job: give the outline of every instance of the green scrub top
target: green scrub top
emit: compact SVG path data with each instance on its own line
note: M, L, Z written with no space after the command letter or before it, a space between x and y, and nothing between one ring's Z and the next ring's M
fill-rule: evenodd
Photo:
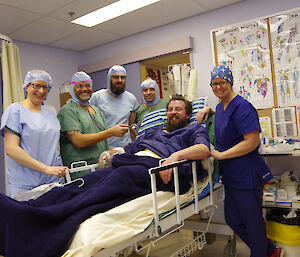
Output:
M103 140L95 145L83 148L79 148L74 145L67 137L65 132L75 130L79 131L83 134L96 133L107 129L107 127L104 116L100 110L96 106L90 105L95 112L95 114L91 114L91 117L87 110L82 108L78 103L72 102L64 105L61 109L58 114L58 118L60 122L61 126L60 148L62 160L64 165L71 168L71 163L81 161L85 161L89 164L93 164L97 163L99 157L102 152L108 149L107 140ZM71 176L72 180L76 178L80 177L86 174L90 173L90 170L72 173Z
M167 105L169 101L169 99L162 99L164 98L160 99L158 103L154 106L149 108L145 106L145 104L140 105L136 112L136 118L135 123L139 126L140 126L143 119L145 115L153 111L161 109L166 109Z

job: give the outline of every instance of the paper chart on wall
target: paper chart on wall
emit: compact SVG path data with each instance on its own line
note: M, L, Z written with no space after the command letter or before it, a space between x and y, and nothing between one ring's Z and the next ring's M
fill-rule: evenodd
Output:
M261 135L263 136L272 137L272 131L271 122L271 118L269 117L259 117L259 120L261 128Z
M220 29L215 32L218 57L218 64L228 65L232 70L234 78L234 85L233 87L235 91L253 104L256 109L274 107L272 80L269 49L267 27L267 21L263 19L257 21L231 27Z
M296 122L295 107L286 107L284 108L276 108L272 110L272 116L273 124L274 136L276 137L280 137L285 136L292 137L297 136Z
M278 100L278 105L283 107L286 106L291 106L299 104L300 98L300 83L299 79L300 65L300 10L291 12L273 17L270 20L270 25L272 42L273 48L276 85Z

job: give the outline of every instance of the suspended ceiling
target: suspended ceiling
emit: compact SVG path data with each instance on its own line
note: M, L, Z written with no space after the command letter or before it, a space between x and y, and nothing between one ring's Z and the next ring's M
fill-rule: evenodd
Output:
M92 48L141 32L216 9L221 8L244 0L164 0L122 16L90 28L85 27L71 23L70 21L87 13L107 5L117 0L0 0L0 34L4 34L14 40L61 48L78 51L83 51Z

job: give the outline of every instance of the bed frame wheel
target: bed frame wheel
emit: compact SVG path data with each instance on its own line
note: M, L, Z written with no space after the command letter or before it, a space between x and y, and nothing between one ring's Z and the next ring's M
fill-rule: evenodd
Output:
M233 236L229 236L229 237L224 249L223 257L236 257L236 238L235 233Z

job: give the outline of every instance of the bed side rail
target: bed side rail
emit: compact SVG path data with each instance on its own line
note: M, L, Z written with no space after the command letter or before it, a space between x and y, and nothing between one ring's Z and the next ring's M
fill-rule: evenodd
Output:
M173 168L174 182L175 191L176 207L176 220L178 225L182 223L183 219L182 221L180 210L179 189L178 167L188 163L192 163L193 186L194 188L194 214L199 214L198 197L198 185L197 180L196 161L188 160L184 160L176 162L166 165L162 166L161 164L165 159L160 161L159 167L150 168L149 171L151 182L152 193L154 213L154 236L160 236L159 225L158 206L157 199L157 195L156 178L155 174L161 171L168 169ZM209 185L210 189L210 204L213 205L213 185L212 181L213 169L208 157L203 161L207 162L208 172Z
M99 164L94 164L88 165L86 161L80 161L76 162L73 162L71 165L70 173L68 172L66 172L65 176L67 184L68 183L72 182L70 174L73 173L85 170L91 170L91 172L93 172L97 169L99 168ZM78 167L73 167L78 165L82 165Z

